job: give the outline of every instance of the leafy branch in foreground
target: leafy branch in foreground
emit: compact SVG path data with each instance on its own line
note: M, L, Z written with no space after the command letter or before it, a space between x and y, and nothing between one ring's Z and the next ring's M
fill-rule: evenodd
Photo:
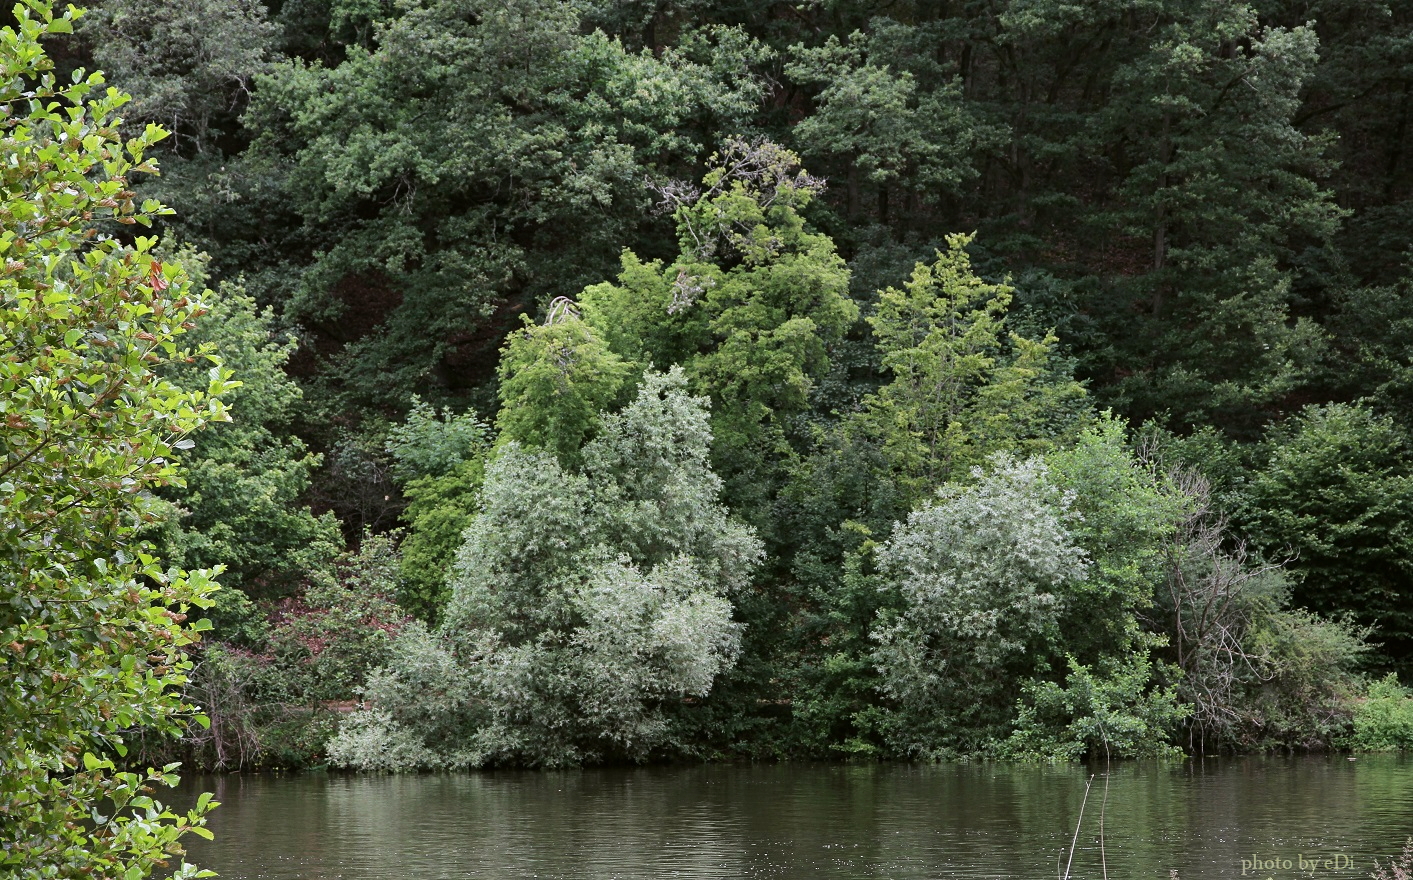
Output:
M143 153L165 133L155 126L123 144L116 114L129 96L103 85L102 74L78 75L66 86L57 81L39 39L71 31L76 9L56 14L47 0L28 0L15 8L15 26L0 30L0 197L0 459L0 750L0 871L9 876L138 880L182 855L180 840L189 831L206 836L202 816L214 804L204 795L193 810L178 816L151 797L155 786L175 784L174 764L140 773L118 771L126 736L139 727L174 734L195 710L180 697L191 665L184 652L210 624L186 618L190 608L207 606L217 570L165 570L138 535L160 507L151 490L179 481L173 454L192 445L187 436L205 423L227 418L219 396L234 385L216 360L204 391L183 391L160 376L164 364L200 360L207 351L182 347L177 340L204 311L183 269L154 258L155 238L119 239L114 232L168 211L154 200L138 204L128 176L157 171ZM209 876L183 863L176 877Z

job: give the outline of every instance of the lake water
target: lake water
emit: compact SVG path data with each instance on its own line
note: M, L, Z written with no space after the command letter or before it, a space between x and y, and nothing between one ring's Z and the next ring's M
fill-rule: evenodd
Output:
M192 841L191 859L230 880L440 880L444 878L620 878L628 880L679 878L1055 878L1064 868L1083 802L1083 820L1069 875L1078 878L1168 878L1175 868L1181 878L1368 878L1375 855L1385 862L1413 832L1413 759L1400 756L1256 758L1114 765L1105 796L1103 768L997 765L808 765L714 766L414 776L211 776L186 779L180 800L210 789L223 804L210 819L215 842Z

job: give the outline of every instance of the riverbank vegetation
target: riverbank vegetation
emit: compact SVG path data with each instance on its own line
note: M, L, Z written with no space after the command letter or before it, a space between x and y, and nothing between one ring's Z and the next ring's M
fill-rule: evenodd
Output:
M140 186L177 210L160 218L160 259L181 262L207 309L186 338L217 351L242 385L223 394L230 417L178 452L186 482L155 487L144 535L172 565L226 568L186 692L210 717L181 742L140 738L142 753L221 769L334 765L378 769L781 758L1086 758L1276 749L1407 748L1413 663L1413 349L1413 160L1406 148L1413 109L1409 3L1152 2L927 4L467 0L222 2L100 0L72 35L47 43L60 75L97 66L134 95L122 126L167 125L161 175ZM184 394L207 388L205 368L178 362L157 367Z

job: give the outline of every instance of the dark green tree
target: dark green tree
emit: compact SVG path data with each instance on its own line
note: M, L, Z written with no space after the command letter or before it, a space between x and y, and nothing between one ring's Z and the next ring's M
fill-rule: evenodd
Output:
M163 493L177 508L163 526L163 554L184 567L226 566L225 593L217 598L219 609L233 609L241 602L237 592L253 599L279 599L298 593L311 574L326 567L343 547L339 527L331 513L316 517L307 506L311 475L322 460L289 431L303 393L283 371L296 340L278 335L270 309L259 310L238 286L228 283L206 296L210 315L191 332L192 341L209 344L241 378L239 387L226 396L231 421L204 433L183 456L185 483ZM193 364L173 367L169 378L183 388L198 389L205 372ZM182 261L199 270L205 261L189 251L182 251Z
M878 19L869 32L855 31L844 40L833 34L819 47L794 46L785 72L797 83L819 86L812 112L792 130L803 154L824 160L817 170L832 172L846 186L846 216L852 220L862 217L864 194L870 191L879 222L886 225L896 220L889 205L898 204L896 223L904 227L914 224L924 200L959 194L979 175L978 160L985 150L1002 144L1004 129L986 121L964 100L962 84L954 68L929 50L934 34L886 19Z
M325 354L339 365L325 373L331 391L347 390L350 403L402 406L411 391L455 393L489 378L496 338L510 328L514 311L582 288L607 274L622 243L634 240L649 200L641 181L651 169L693 161L715 128L743 123L762 93L745 49L719 71L680 52L634 53L600 33L581 34L574 5L538 0L503 2L419 0L378 21L368 44L351 45L337 66L291 61L259 80L248 123L260 133L255 153L270 163L305 226L303 238L311 252L293 269L301 275L289 311L318 333ZM740 44L729 32L703 46Z
M1109 332L1122 355L1112 366L1125 372L1110 392L1131 414L1142 417L1169 410L1181 424L1206 418L1249 437L1273 407L1306 380L1323 343L1318 328L1293 316L1292 259L1298 248L1330 239L1342 214L1316 179L1325 171L1324 138L1309 136L1294 126L1301 91L1316 65L1318 41L1312 28L1261 28L1250 7L1217 7L1165 26L1147 51L1114 71L1116 91L1102 119L1123 146L1124 175L1110 211L1096 218L1121 234L1150 241L1152 258L1141 277L1116 282L1114 290L1144 297L1147 320L1129 310L1127 334L1116 325Z
M92 47L93 62L109 75L126 84L134 99L123 115L128 128L156 121L174 134L169 143L186 156L220 150L220 144L240 144L237 119L247 103L254 77L268 69L274 46L275 29L267 20L264 6L255 0L140 0L102 0L85 18L79 31Z
M1296 582L1292 593L1295 603L1329 617L1350 616L1362 626L1374 627L1373 641L1382 643L1385 662L1405 670L1413 660L1413 506L1413 470L1409 463L1406 434L1392 420L1360 405L1335 404L1305 408L1295 419L1272 432L1267 460L1249 485L1248 528L1261 549L1272 557L1291 557L1288 567Z

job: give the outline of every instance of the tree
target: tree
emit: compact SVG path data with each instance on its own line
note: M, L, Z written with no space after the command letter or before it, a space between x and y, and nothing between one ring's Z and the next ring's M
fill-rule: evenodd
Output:
M217 361L203 391L185 391L162 376L162 366L208 353L180 345L180 336L204 310L181 267L153 257L153 238L119 239L114 233L167 212L157 201L136 202L129 177L156 171L144 153L165 134L155 125L125 144L117 133L118 109L129 99L94 73L60 85L39 39L71 31L77 10L56 14L46 0L27 0L15 10L15 26L0 30L0 133L6 161L0 175L0 336L6 343L0 366L0 761L0 868L10 876L140 878L181 854L181 836L200 828L210 797L184 816L173 815L152 798L149 786L175 784L174 765L138 773L117 770L128 732L141 727L174 734L192 711L179 694L191 665L183 650L200 638L203 622L186 620L191 607L209 604L213 571L165 570L137 534L160 509L152 491L179 479L173 456L202 424L227 418L219 396L233 386ZM195 868L183 864L177 876L199 876Z
M467 531L452 581L452 597L436 634L414 624L393 645L394 660L368 683L369 710L354 717L329 747L334 761L360 767L471 766L493 763L559 766L610 758L641 760L667 744L672 705L686 697L703 697L735 659L740 638L730 598L746 588L760 557L760 544L749 529L731 520L717 498L722 485L707 463L710 438L705 400L688 396L683 372L648 373L634 402L622 412L605 418L602 433L582 449L583 472L568 471L549 453L507 444L487 467L479 510Z
M587 323L579 320L568 300L557 300L559 307L541 327L530 324L511 336L503 350L499 370L502 407L497 419L501 442L513 442L554 452L565 464L575 463L580 447L597 429L600 411L616 398L629 372L628 365L610 350Z
M1048 663L1060 641L1060 621L1067 599L1089 574L1084 550L1075 543L1069 530L1071 499L1054 485L1041 459L1020 462L999 456L974 487L947 486L934 502L911 514L878 551L878 567L890 599L873 632L883 693L896 705L896 737L903 752L921 755L964 755L977 752L1006 736L1022 680L1048 672Z
M323 763L324 746L345 714L339 710L355 702L371 670L389 660L391 642L408 620L406 614L393 603L400 565L394 535L365 534L357 550L346 552L328 566L310 574L310 584L302 595L279 604L279 613L270 616L259 638L235 645L228 630L217 633L225 638L204 648L189 691L204 703L211 725L190 727L181 745L185 758L205 768L216 770L291 768Z
M1155 592L1150 627L1166 639L1160 654L1182 671L1177 698L1192 707L1187 730L1190 751L1200 754L1231 748L1312 748L1326 746L1347 727L1359 682L1355 672L1366 649L1363 632L1346 620L1326 620L1304 609L1287 609L1289 589L1280 566L1249 557L1245 545L1228 534L1226 520L1213 510L1209 483L1200 474L1178 470L1168 475L1169 489L1182 503L1182 516L1170 536L1163 582Z
M825 184L798 167L797 156L769 141L730 138L711 159L700 188L677 180L660 186L663 210L673 210L681 252L666 270L658 262L644 264L630 251L625 253L619 282L589 286L581 296L585 318L617 353L642 365L682 365L696 390L712 400L713 464L725 481L733 506L765 535L772 529L771 498L785 477L782 463L792 458L791 421L809 410L811 388L828 370L830 352L858 317L858 307L848 296L849 272L828 236L810 229L801 215Z
M247 125L259 133L252 155L268 159L305 228L298 235L307 247L290 269L301 277L289 310L322 338L338 366L328 379L358 401L401 406L409 393L449 385L454 392L488 375L466 376L512 325L513 309L575 292L606 275L618 250L637 235L649 198L640 181L653 169L695 162L712 132L741 127L764 91L738 35L724 31L713 43L740 48L739 64L720 60L720 71L682 51L632 52L600 33L580 31L577 5L548 0L413 0L381 14L367 45L350 45L341 64L287 62L259 79ZM344 15L369 11L370 4L339 3Z
M932 264L918 263L903 290L882 290L876 311L869 319L891 381L865 400L865 411L857 415L851 428L880 444L891 464L891 474L910 499L920 499L950 480L959 481L996 451L1039 452L1049 448L1081 415L1084 389L1052 365L1053 334L1036 341L1005 331L1005 320L1013 291L1009 286L986 283L974 273L965 248L971 238L954 235Z
M1016 730L999 751L1003 756L1072 761L1084 757L1176 757L1182 754L1170 741L1179 722L1190 714L1192 707L1177 704L1174 686L1153 687L1151 663L1146 655L1137 652L1122 658L1110 658L1096 671L1068 657L1069 673L1064 686L1048 680L1031 681L1025 687L1026 697L1018 712Z
M406 421L393 429L386 446L394 461L393 472L408 502L401 516L410 528L401 545L401 589L396 599L402 607L433 624L450 595L447 580L464 532L476 509L488 451L490 430L470 411L457 415L446 409L439 416L434 408L415 397Z
M1071 509L1077 516L1069 525L1070 534L1085 550L1090 562L1087 579L1078 585L1059 621L1065 650L1087 666L1155 646L1153 638L1144 632L1141 620L1151 609L1155 590L1165 579L1172 538L1187 509L1185 499L1176 497L1150 464L1133 453L1123 421L1106 414L1079 435L1077 442L1045 456L1053 481L1072 497Z
M254 0L105 0L86 16L79 31L93 46L94 62L108 74L120 79L134 96L126 115L129 125L156 122L170 131L185 154L209 151L223 136L230 138L250 90L252 77L266 69L276 30L266 19L264 5Z
M1202 7L1163 26L1143 52L1115 70L1109 106L1101 118L1125 171L1108 212L1095 216L1096 224L1152 244L1148 270L1137 276L1112 281L1117 296L1108 318L1115 351L1113 395L1137 418L1169 412L1178 425L1209 421L1250 438L1270 409L1304 380L1324 342L1317 326L1292 314L1293 252L1330 240L1342 213L1319 183L1327 138L1309 136L1294 127L1300 92L1316 65L1319 43L1312 27L1260 28L1255 10L1243 4Z
M963 100L960 79L926 50L931 34L880 18L873 33L853 32L844 43L835 34L818 48L790 47L794 61L786 66L786 74L796 81L820 85L815 111L793 128L806 153L830 157L844 164L848 217L858 217L864 179L875 187L879 222L889 224L890 186L915 200L924 195L954 194L979 174L974 163L983 148L1000 145L1003 129L985 124ZM916 202L902 207L917 212Z
M237 591L255 599L279 599L294 594L315 570L327 568L343 547L338 524L331 512L316 517L304 501L312 473L322 462L289 430L303 393L283 370L296 343L293 337L279 338L270 309L259 310L238 285L227 282L204 296L207 315L190 334L191 343L210 344L226 366L241 377L240 387L224 397L231 419L203 434L183 457L184 485L165 488L161 494L178 508L164 523L160 543L164 558L182 567L226 566L222 592L217 599L221 624L232 622L226 612L239 601ZM165 370L165 376L184 389L200 390L207 378L201 364L177 364ZM202 257L184 249L177 255L197 286L204 282Z
M1270 433L1268 460L1249 482L1249 521L1253 540L1266 554L1295 556L1287 566L1295 580L1292 596L1301 605L1329 617L1349 615L1362 626L1373 626L1387 662L1401 671L1413 665L1413 520L1413 471L1409 467L1406 434L1392 420L1362 405L1335 404L1305 407L1296 418Z
M1191 713L1190 705L1177 704L1179 671L1151 655L1165 642L1144 627L1159 587L1166 577L1171 542L1186 511L1185 499L1175 498L1165 481L1131 451L1123 422L1107 414L1081 433L1074 444L1046 455L1051 480L1070 498L1067 532L1086 553L1086 578L1070 586L1058 615L1058 635L1049 667L1024 685L1012 736L1000 750L1003 755L1072 759L1087 755L1140 757L1173 753L1172 738L1180 721Z

